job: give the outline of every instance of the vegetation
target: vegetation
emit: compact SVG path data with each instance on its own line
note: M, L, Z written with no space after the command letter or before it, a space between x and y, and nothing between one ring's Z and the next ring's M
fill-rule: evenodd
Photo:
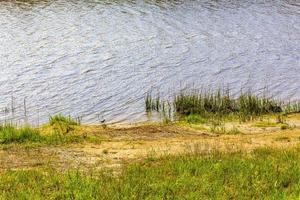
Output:
M43 140L45 139L40 135L39 131L36 130L27 126L26 126L22 128L17 128L9 124L4 125L0 126L0 143L3 144L15 143L34 142L39 142Z
M9 171L0 174L0 180L1 199L120 199L297 199L300 194L300 148L286 150L264 149L256 150L250 154L238 153L220 153L216 152L209 155L198 154L197 152L178 156L167 156L160 158L154 158L127 166L119 175L113 175L109 172L102 172L94 171L88 174L83 172L75 171L59 172L52 169L47 169L16 171Z
M78 119L76 120L72 118L69 116L67 117L61 114L56 114L58 115L50 116L49 121L50 126L52 126L56 133L63 134L68 133L74 130L74 127L80 125L80 120Z
M215 92L210 91L206 92L199 91L183 92L173 97L172 104L168 102L167 106L169 110L173 110L174 114L182 118L182 116L192 116L184 119L191 121L196 120L196 114L201 118L224 118L233 116L238 117L242 122L253 118L254 117L270 114L284 114L300 112L300 102L290 103L292 102L286 103L264 96L255 95L249 92L247 93L242 93L236 98L230 95L229 90L220 90L220 89ZM147 113L152 110L164 113L166 109L165 102L160 100L160 98L151 97L151 93L148 93L145 99L146 109Z
M56 114L58 115L50 116L49 120L49 124L52 125L60 124L75 125L80 125L80 120L78 119L74 119L70 117L72 116L69 116L67 117L61 114Z
M37 142L47 144L57 144L76 143L84 140L95 141L95 138L89 137L85 135L81 135L73 134L74 128L80 124L80 123L70 117L66 117L60 114L50 117L49 120L50 129L49 133L44 133L42 134L39 128L34 128L27 125L23 127L17 127L10 124L5 124L0 127L0 143L3 144L20 143L24 143L28 142L35 143Z

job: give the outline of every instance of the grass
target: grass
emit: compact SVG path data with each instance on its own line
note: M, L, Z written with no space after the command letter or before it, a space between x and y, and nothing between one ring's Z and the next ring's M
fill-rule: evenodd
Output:
M71 134L63 134L60 132L54 131L53 133L45 135L42 135L38 129L32 128L28 126L19 128L15 127L11 125L2 125L4 126L0 126L0 144L27 143L42 143L52 145L60 144L77 143L83 141L85 138L82 136Z
M206 116L208 114L229 115L227 114L235 113L240 115L251 116L259 116L264 114L277 113L282 112L281 103L271 99L265 97L261 97L248 93L241 94L238 98L234 98L230 96L229 91L225 90L225 91L218 90L217 92L197 93L199 92L189 93L182 93L176 96L174 100L174 106L177 113L184 115L194 114L198 114L202 116Z
M289 103L285 103L275 99L264 96L260 96L253 94L250 92L242 93L237 97L233 97L228 90L222 90L220 89L216 91L198 91L182 92L174 96L172 101L163 102L160 97L153 97L150 92L146 95L145 102L147 112L154 111L165 113L167 109L174 111L174 115L176 115L180 118L188 116L186 119L194 123L197 115L202 118L213 118L220 117L218 118L235 117L242 121L246 121L259 116L274 114L284 114L300 112L300 102Z
M74 119L69 116L67 117L61 114L56 114L58 115L50 116L49 121L49 125L52 126L55 131L61 133L68 133L74 130L74 127L80 125L80 120L78 119L79 120Z
M261 121L257 122L252 126L262 128L272 127L276 127L280 125L281 124L275 123L277 122L265 121Z
M58 115L50 116L49 119L49 124L51 125L62 124L60 123L71 125L80 125L80 120L77 120L70 117L72 116L69 116L67 117L61 114L56 114Z
M131 164L123 169L118 175L113 175L109 172L104 172L94 171L87 173L76 171L59 172L52 169L46 169L15 171L8 171L0 174L0 199L298 199L300 195L300 148L285 150L262 148L264 149L258 149L249 154L241 153L220 153L216 152L209 155L205 155L196 153L173 156L165 156L161 158L153 158L140 162Z
M34 142L40 142L44 140L44 138L37 130L27 126L21 128L17 128L11 125L7 124L8 125L4 125L0 126L0 143L3 144L15 143Z
M83 135L79 135L74 133L75 128L81 123L75 120L70 117L66 117L59 114L49 118L49 127L50 131L45 131L45 129L35 128L31 127L28 125L24 127L16 127L10 124L7 124L0 126L0 144L26 143L39 143L51 145L56 145L74 143L78 143L84 141L97 142L98 144L100 139L91 136Z
M160 97L158 94L156 98L152 98L152 97L151 93L147 93L145 99L145 106L146 112L156 111L160 111L161 104Z
M199 115L193 114L189 114L191 115L185 116L185 119L184 120L190 124L196 124L203 123L207 123L208 121L207 119L202 117Z

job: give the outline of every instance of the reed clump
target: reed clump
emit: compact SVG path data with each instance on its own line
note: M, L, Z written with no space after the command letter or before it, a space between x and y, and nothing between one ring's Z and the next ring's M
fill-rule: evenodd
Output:
M220 89L216 92L211 92L203 93L199 92L187 93L182 93L175 96L174 101L174 106L177 114L184 115L197 114L202 116L215 115L226 115L233 114L249 116L258 116L266 114L277 113L282 112L281 102L265 97L261 97L254 95L250 93L242 93L239 97L235 98L230 95L228 91L222 92Z
M158 95L154 98L151 93L147 93L145 99L145 106L146 112L156 111L159 112L161 107L163 107L163 105L161 105L161 100L159 95Z
M243 121L251 119L254 117L270 114L283 113L287 114L290 113L300 112L300 102L292 103L288 103L265 96L267 95L262 96L256 95L250 92L242 93L238 96L231 96L229 89L220 89L216 91L194 91L182 92L174 96L174 97L168 105L172 108L168 110L174 111L173 114L180 117L185 116L193 116L194 119L196 114L202 118L220 118L232 116L236 116ZM152 96L148 93L145 99L146 107L146 112L153 111L164 112L165 108L165 102L158 98Z

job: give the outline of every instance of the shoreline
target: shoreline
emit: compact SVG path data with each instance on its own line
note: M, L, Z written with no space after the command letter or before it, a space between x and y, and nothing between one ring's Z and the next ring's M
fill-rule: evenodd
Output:
M225 152L250 152L257 148L263 147L278 148L283 149L299 145L300 143L300 114L292 114L287 117L285 124L289 125L287 127L277 123L275 116L242 123L237 121L229 121L225 122L224 127L225 131L216 129L212 130L209 124L201 123L175 122L167 124L161 122L141 123L126 125L102 126L104 125L75 125L72 131L63 134L59 136L62 141L50 140L52 142L36 141L14 142L4 144L0 144L0 157L1 171L9 169L20 170L30 168L37 168L44 167L50 164L56 166L61 170L67 170L71 168L78 167L85 170L89 168L109 168L117 171L124 166L131 162L139 161L147 158L150 154L155 157L159 157L165 155L178 155L192 152L197 150L203 153L218 151ZM38 128L42 136L52 137L52 132L56 127L48 124ZM24 151L27 152L24 156ZM66 165L62 163L69 163Z
M41 135L46 138L36 141L21 141L4 144L0 144L0 187L4 192L0 196L9 199L68 199L162 199L166 198L197 199L201 196L205 199L224 199L224 197L239 199L251 199L255 196L276 199L283 197L299 197L300 191L299 185L300 175L300 113L287 116L283 124L276 122L276 115L245 122L233 121L226 121L224 126L226 130L222 132L224 128L212 130L209 126L204 129L204 123L190 123L186 121L167 123L136 124L132 126L122 127L94 125L72 125L72 130L53 137L53 131L63 124L50 122L39 128ZM232 132L230 126L240 130ZM68 130L62 127L62 131Z

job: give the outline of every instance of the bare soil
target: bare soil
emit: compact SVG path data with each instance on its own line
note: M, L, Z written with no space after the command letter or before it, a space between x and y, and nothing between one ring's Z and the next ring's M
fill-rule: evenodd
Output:
M273 123L274 119L268 121L266 126L261 127L261 121L258 127L256 122L243 123L233 122L229 122L224 125L227 129L234 127L242 132L236 135L218 134L212 132L203 125L173 124L164 125L162 124L148 124L125 126L110 126L106 127L93 125L89 126L81 126L76 130L76 134L84 134L102 138L102 141L96 143L88 142L56 146L17 144L2 146L0 144L0 171L12 169L24 169L45 168L52 167L59 170L74 169L78 169L87 170L93 168L115 169L132 162L155 156L168 155L173 155L194 152L208 153L214 151L232 152L237 151L243 151L248 152L256 148L261 147L286 148L299 145L300 141L300 118L298 114L289 116L286 122L290 127L282 131L282 127Z

